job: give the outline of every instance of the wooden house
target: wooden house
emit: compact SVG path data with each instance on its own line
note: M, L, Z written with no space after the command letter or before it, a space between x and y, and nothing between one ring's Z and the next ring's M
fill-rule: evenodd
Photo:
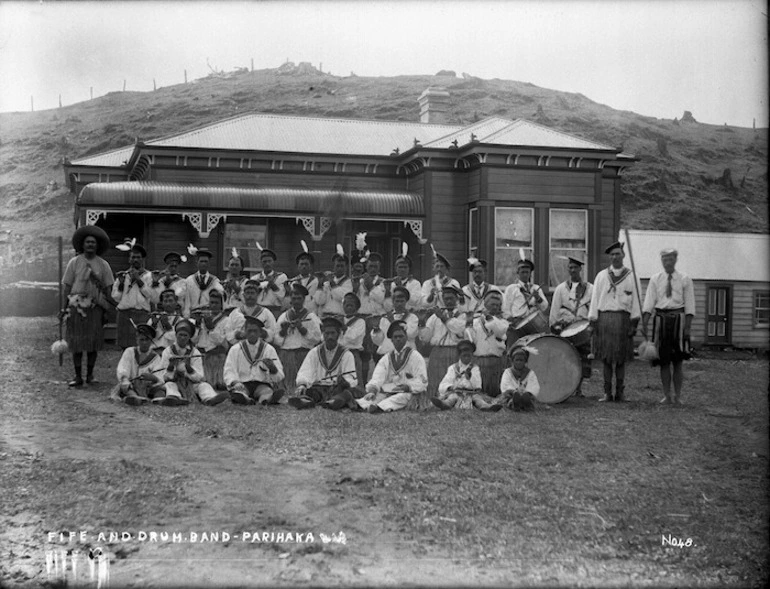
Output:
M695 294L696 312L691 331L691 339L694 346L714 346L759 349L769 349L770 342L770 236L759 234L628 230L636 272L641 284L643 295L651 275L661 271L660 250L673 247L679 251L677 270L693 278ZM621 231L620 238L625 241L625 231ZM626 267L631 264L627 254Z
M416 276L425 278L431 274L431 244L452 263L452 273L463 283L467 281L466 258L472 254L490 262L490 279L503 286L513 280L520 248L537 264L535 280L551 289L567 276L565 255L578 255L587 260L589 274L602 264L602 251L619 231L621 174L636 159L616 148L576 137L525 120L491 117L465 126L436 121L445 92L431 88L420 97L424 113L420 122L336 119L249 113L173 135L65 163L67 185L76 196L76 219L79 224L99 224L116 243L134 236L149 250L148 269L161 269L163 253L172 250L182 253L189 242L215 252L215 273L223 274L232 247L237 247L252 273L259 269L256 241L278 253L277 268L291 274L301 238L309 242L316 254L316 271L328 269L335 244L340 243L349 251L357 232L365 231L370 249L384 255L383 274L392 275L393 262L402 242L408 242ZM126 266L125 255L114 249L106 257L116 270ZM180 272L193 272L191 261Z

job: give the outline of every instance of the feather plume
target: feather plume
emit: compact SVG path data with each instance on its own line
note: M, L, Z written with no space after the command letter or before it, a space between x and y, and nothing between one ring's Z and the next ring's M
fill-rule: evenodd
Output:
M180 257L181 261L184 263L186 263L188 258L187 257L186 255L182 254Z
M303 250L305 253L309 253L308 247L306 242L304 241L306 240L300 240L301 246Z
M264 249L263 248L259 242L257 240L256 245L257 247L260 252Z
M539 354L539 350L533 347L528 345L525 345L521 347L531 355L537 355Z
M116 246L115 248L125 252L129 251L133 248L136 243L136 238L130 238L132 239L125 238L124 243Z
M196 255L198 251L198 248L191 243L187 245L187 249L188 253L192 256Z
M344 256L344 250L342 245L338 243L336 246L336 253L341 256Z
M232 257L239 257L239 253L237 248L236 247L232 247L231 253L232 251Z
M356 234L355 249L362 251L366 248L366 238L367 232L361 232Z
M524 248L519 248L519 252L520 260L525 260L526 258Z
M360 262L362 263L366 263L368 260L371 253L368 249L367 249L364 254L363 257L360 258Z
M430 245L433 257L435 258L433 259L437 258L437 253L432 243Z
M474 266L479 263L479 259L475 257L469 257L467 260L469 265L472 266Z
M402 256L406 257L408 253L408 245L405 241L403 244L402 242Z

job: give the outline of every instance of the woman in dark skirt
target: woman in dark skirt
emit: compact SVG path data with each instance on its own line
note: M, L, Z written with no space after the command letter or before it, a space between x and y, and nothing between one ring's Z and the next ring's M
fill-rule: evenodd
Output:
M110 266L100 255L110 247L110 239L104 230L93 225L88 225L77 229L72 238L72 243L77 255L69 261L62 279L64 298L66 302L61 314L65 320L66 330L66 340L73 355L75 378L67 384L71 387L81 387L84 382L82 376L82 363L83 353L87 353L87 368L86 383L95 383L93 375L98 351L102 349L104 338L104 311L113 303L110 293L113 282L113 274Z

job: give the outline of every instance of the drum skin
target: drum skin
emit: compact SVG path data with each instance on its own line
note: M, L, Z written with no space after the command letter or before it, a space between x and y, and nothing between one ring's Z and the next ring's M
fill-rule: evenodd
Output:
M588 320L578 320L563 329L560 335L562 338L566 339L576 347L587 344L591 341L591 332L589 331L590 323Z
M563 402L575 392L581 381L582 375L582 368L580 356L574 346L567 340L558 336L543 334L534 334L520 338L515 345L525 345L536 350L538 354L530 353L528 361L528 367L535 372L540 385L540 392L536 397L541 403L554 404Z
M545 333L549 333L549 321L547 316L542 312L538 310L535 310L519 321L514 327L515 331L522 337L528 335Z

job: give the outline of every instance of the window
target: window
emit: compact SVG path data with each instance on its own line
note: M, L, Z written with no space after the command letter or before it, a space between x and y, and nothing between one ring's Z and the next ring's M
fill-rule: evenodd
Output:
M238 252L244 263L244 272L255 273L261 271L260 254L255 242L259 242L262 247L267 247L267 226L265 220L252 223L234 223L228 221L225 226L223 261L223 268L226 269L229 260L232 255L232 247L237 248Z
M550 209L550 235L549 286L554 287L569 278L567 257L573 257L587 262L587 210ZM587 263L583 268L583 279L588 276L589 269Z
M479 242L478 219L478 208L471 208L469 212L469 225L468 236L469 234L468 252L470 257L478 257Z
M754 327L766 327L770 326L770 292L765 291L761 292L756 291L752 294L754 295L753 308Z
M534 210L530 208L519 208L497 207L495 211L495 262L494 283L501 286L510 284L517 279L516 270L518 261L522 253L527 259L533 260L533 254Z

